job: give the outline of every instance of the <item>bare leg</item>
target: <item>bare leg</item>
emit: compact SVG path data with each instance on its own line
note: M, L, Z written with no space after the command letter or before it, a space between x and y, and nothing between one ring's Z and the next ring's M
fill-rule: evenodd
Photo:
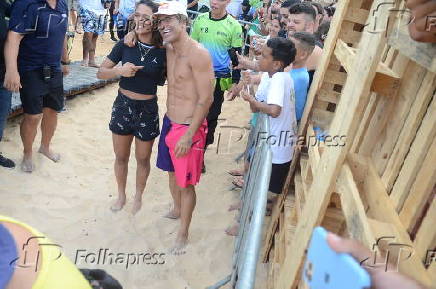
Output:
M92 34L91 42L91 46L89 52L89 59L88 66L92 67L96 67L96 68L100 67L96 64L95 59L95 52L97 43L98 35L99 34Z
M175 255L180 255L186 253L185 247L186 247L188 236L189 226L192 218L192 214L196 204L196 195L194 186L190 185L186 188L180 188L181 194L181 221L180 226L175 245L171 252Z
M24 149L23 152L23 160L21 165L21 169L25 172L31 173L34 169L32 158L32 148L35 137L37 133L37 128L40 121L42 117L42 114L33 115L29 114L24 114L24 117L20 127L20 133Z
M181 205L181 193L179 187L177 186L174 172L169 172L169 187L173 200L173 207L164 217L171 219L177 219L180 217Z
M82 38L83 50L83 60L81 65L84 66L88 66L89 59L90 55L90 50L92 46L92 37L93 33L88 32L84 32L83 39Z
M43 108L43 116L41 124L42 136L41 140L41 144L39 152L44 155L52 161L57 162L60 160L60 155L51 151L50 146L51 140L53 136L57 126L57 112L49 108Z
M133 140L133 136L131 135L124 136L122 135L113 134L113 145L116 158L114 166L114 169L118 187L118 198L116 202L111 206L111 210L115 212L121 210L125 204L126 200L126 192L125 194L127 176L128 170L128 165L130 154L130 150L131 144Z
M134 202L132 212L132 214L136 214L140 209L142 205L142 197L150 171L150 158L154 141L155 140L149 141L142 141L136 138L135 139L135 154L137 163L136 180L136 193L134 198Z

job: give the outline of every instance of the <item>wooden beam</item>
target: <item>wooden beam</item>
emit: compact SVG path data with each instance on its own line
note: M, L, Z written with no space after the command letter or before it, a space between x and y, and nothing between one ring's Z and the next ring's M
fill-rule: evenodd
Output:
M341 203L347 226L350 237L360 240L367 248L372 248L375 241L375 239L371 231L365 211L364 206L361 200L359 192L354 180L352 172L347 163L345 163L342 168L338 179L336 189L341 197Z
M389 119L386 129L381 132L384 133L380 135L380 139L374 147L372 153L372 158L375 162L375 165L378 171L379 175L383 174L402 129L415 100L415 98L424 79L427 72L426 70L412 61L409 61L406 71L403 75L403 79L408 79L402 82L398 95L385 105L394 105L393 111L394 111Z
M436 198L434 198L426 215L419 229L414 241L414 245L415 251L421 260L425 260L426 254L428 250L432 249L436 242L436 232L435 228L436 212Z
M410 232L413 226L422 212L424 206L432 192L433 188L436 184L436 171L435 167L436 161L436 138L434 138L433 142L417 175L414 183L411 188L408 196L400 213L400 218L406 229Z
M356 166L365 168L366 172L366 176L363 187L366 198L370 208L367 214L369 217L379 221L393 224L394 227L398 233L396 237L396 242L413 246L412 242L398 215L395 210L392 202L387 194L385 186L377 173L372 161L368 158L360 156L356 154L349 155L348 160L353 163L352 167ZM413 255L407 260L399 263L399 271L410 276L428 286L432 283L422 262L417 255Z
M375 75L374 79L371 85L371 91L375 92L388 97L392 97L396 95L398 91L400 84L400 77L385 64L381 62L377 67L377 71ZM335 55L347 72L351 72L355 68L354 63L355 58L356 54L356 49L348 46L345 42L338 38L334 53Z
M356 8L350 7L347 12L344 18L344 20L364 25L365 24L368 17L370 11L363 9Z
M301 216L305 201L305 194L300 170L295 173L294 179L295 189L295 207L297 219L298 221L301 217Z
M429 106L423 108L422 105L429 102L422 100L428 98L424 95L419 95L412 108L404 127L408 126L408 130L400 134L399 140L394 148L393 153L383 174L382 179L388 188L393 187L390 196L393 201L397 211L400 211L403 206L405 200L410 193L410 189L418 173L422 166L425 156L424 152L429 150L434 138L436 137L436 97L433 96L433 100ZM420 125L418 131L414 134L415 128ZM423 121L418 122L419 118ZM414 138L411 144L412 137ZM422 117L425 112L423 120ZM414 131L410 131L412 128Z
M346 145L342 147L327 147L323 153L311 186L308 195L301 219L298 223L295 234L296 238L292 241L292 254L287 256L281 270L278 281L278 289L288 289L296 282L299 269L304 257L304 253L310 239L313 228L320 223L327 207L338 175L351 145ZM365 107L369 100L370 89L385 43L384 35L367 33L363 32L356 57L355 64L356 69L349 73L343 89L341 100L337 106L335 116L328 132L332 135L345 135L351 140L355 135ZM338 28L338 24L335 20L339 21L343 16L350 1L342 0L338 5L332 27ZM388 13L386 7L382 6L378 8L382 15ZM380 1L376 0L371 8L376 8Z

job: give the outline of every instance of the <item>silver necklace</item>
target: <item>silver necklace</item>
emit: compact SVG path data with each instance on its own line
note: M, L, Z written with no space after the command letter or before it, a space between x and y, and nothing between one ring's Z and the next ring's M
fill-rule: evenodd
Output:
M154 46L150 46L142 43L138 41L138 47L140 54L140 59L142 62L144 61L146 56Z

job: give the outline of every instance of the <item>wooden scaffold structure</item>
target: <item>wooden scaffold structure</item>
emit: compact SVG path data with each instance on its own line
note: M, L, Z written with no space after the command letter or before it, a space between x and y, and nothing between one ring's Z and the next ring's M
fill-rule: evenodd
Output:
M436 44L420 43L410 39L407 26L409 17L404 0L386 1L362 0L340 0L325 43L324 52L309 93L305 111L299 129L299 135L306 135L306 145L296 150L284 191L273 210L271 221L268 225L262 255L263 261L268 263L268 289L282 289L301 288L301 272L306 250L314 227L320 225L339 235L359 239L367 248L372 248L378 238L389 236L396 242L413 248L412 256L398 263L399 271L432 288L436 285L436 264L434 256L436 248L436 101ZM314 143L315 127L320 127L326 134L325 142ZM389 249L389 244L380 245L377 249L382 253Z

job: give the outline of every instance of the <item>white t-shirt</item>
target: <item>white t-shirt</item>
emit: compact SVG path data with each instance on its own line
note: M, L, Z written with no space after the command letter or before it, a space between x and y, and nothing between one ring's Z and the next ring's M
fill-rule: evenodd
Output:
M80 7L82 7L82 8L93 12L98 15L102 15L106 14L106 11L103 6L101 2L101 0L79 0Z
M266 138L271 145L272 155L272 164L282 164L291 161L294 149L295 137L297 133L297 126L295 108L295 98L293 81L289 73L285 72L277 72L270 78L268 73L264 72L257 90L255 97L258 101L281 106L281 112L279 116L275 118L269 116L270 128L269 136L259 136L259 138Z

